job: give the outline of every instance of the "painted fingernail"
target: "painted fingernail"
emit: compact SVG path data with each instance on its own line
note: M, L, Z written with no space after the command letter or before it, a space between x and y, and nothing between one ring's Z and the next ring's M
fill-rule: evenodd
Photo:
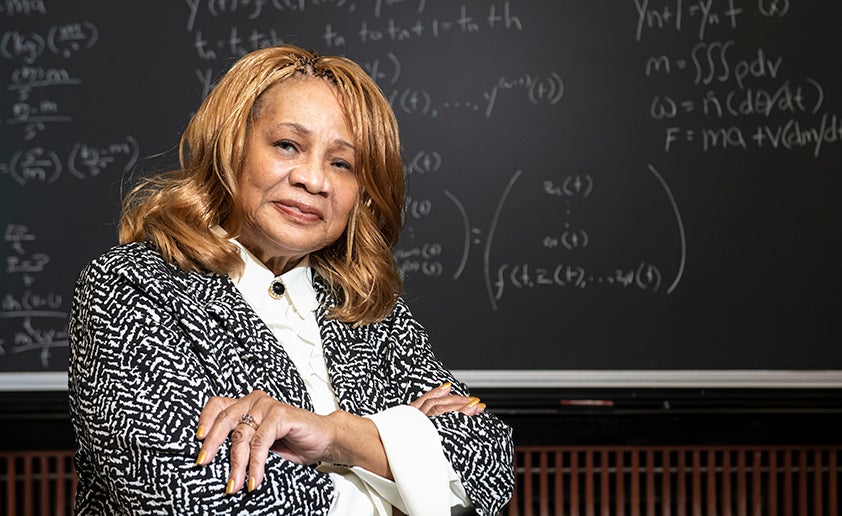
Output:
M451 387L452 383L450 382L446 382L439 386L439 389L446 389L450 387Z
M196 436L196 438L201 439L205 436L205 429L203 425L199 425L197 429Z
M486 408L486 404L484 403L478 403L477 405L478 409L483 410Z
M248 480L247 487L248 491L250 492L254 490L255 488L256 481L255 477L251 476L250 476Z
M480 401L480 399L476 397L470 397L469 400L470 400L466 407L471 407L478 404Z
M196 464L201 466L204 462L207 454L205 450L201 450L196 460Z
M234 481L233 479L229 479L229 480L226 487L225 494L228 495L232 494L234 490Z

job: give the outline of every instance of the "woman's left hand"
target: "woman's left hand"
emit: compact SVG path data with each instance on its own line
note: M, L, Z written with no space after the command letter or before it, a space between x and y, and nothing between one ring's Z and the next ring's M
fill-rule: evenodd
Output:
M481 413L485 410L486 406L479 398L462 396L451 394L452 385L448 382L427 392L415 400L408 404L416 408L428 416L433 416L451 412L460 412L466 415L471 416L477 415Z
M375 425L372 421L339 410L324 416L281 402L258 390L238 399L219 397L210 398L199 416L197 438L204 441L196 463L204 466L215 454L230 433L230 471L225 493L230 494L239 490L246 483L248 491L254 490L263 480L266 461L270 450L295 463L308 464L322 462L358 465L388 479L392 475Z
M262 481L265 463L270 449L278 453L286 459L301 464L310 464L323 460L329 455L330 447L334 439L334 427L326 417L275 400L262 391L255 391L239 399L220 397L212 397L199 415L197 438L204 440L196 464L205 464L216 454L220 446L230 434L231 442L230 458L231 468L226 493L230 494L240 489L245 482L246 470L250 472L248 487L251 491Z

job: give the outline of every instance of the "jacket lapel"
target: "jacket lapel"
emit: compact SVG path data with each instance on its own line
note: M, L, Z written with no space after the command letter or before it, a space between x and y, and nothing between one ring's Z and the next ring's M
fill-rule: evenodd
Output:
M274 398L296 406L312 410L312 403L300 375L286 352L265 324L247 303L228 276L187 273L190 277L182 284L189 293L189 302L180 310L180 321L182 325L197 329L188 333L192 337L194 350L217 364L216 371L219 376L210 380L218 382L220 395L239 397L256 389L264 390Z
M321 333L323 350L332 386L339 401L340 408L348 412L359 415L369 415L387 408L385 392L387 370L384 366L381 354L376 347L376 342L386 342L382 339L375 339L373 329L376 325L363 326L355 328L350 325L328 317L330 307L334 306L335 302L320 278L316 278L315 283L319 304L317 318Z

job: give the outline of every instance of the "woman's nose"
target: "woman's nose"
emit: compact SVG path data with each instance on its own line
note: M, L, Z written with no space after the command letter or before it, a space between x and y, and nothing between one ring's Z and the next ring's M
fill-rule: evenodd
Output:
M328 176L326 168L328 165L317 159L309 159L302 162L291 171L290 180L293 186L297 186L303 188L312 194L326 194L328 190Z

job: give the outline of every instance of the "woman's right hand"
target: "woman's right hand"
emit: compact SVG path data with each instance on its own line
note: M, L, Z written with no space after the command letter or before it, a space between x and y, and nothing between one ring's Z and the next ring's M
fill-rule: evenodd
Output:
M471 416L477 415L483 412L487 406L483 403L481 403L479 398L462 396L451 394L451 382L446 383L429 391L410 403L409 405L419 410L427 416L433 416L451 412L460 412L466 415Z

